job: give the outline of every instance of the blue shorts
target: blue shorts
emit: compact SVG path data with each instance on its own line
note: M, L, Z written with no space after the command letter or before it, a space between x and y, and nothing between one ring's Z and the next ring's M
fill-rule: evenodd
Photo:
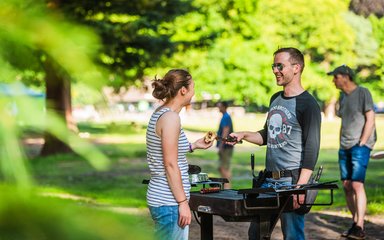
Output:
M365 145L363 146L356 145L349 149L339 149L339 165L341 177L341 180L347 180L363 182L364 184L366 173L367 167L369 162L371 149Z
M189 226L183 228L179 227L178 222L179 210L177 205L175 206L167 206L153 207L149 206L150 213L155 223L155 239L162 240L166 239L179 240L188 240Z

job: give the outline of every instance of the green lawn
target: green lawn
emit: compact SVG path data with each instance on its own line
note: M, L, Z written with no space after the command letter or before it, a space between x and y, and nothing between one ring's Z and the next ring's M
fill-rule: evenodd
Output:
M74 154L64 154L55 156L34 158L29 160L29 168L33 176L36 188L31 194L20 194L12 187L0 185L1 196L0 201L0 239L137 239L150 239L154 224L147 213L145 196L147 187L141 180L150 178L146 161L145 124L135 123L79 124L82 136L86 136L100 150L110 159L110 166L107 170L99 171L95 170L88 161ZM252 174L250 164L250 155L254 152L256 161L255 168L256 173L264 168L265 148L246 143L236 146L232 162L232 187L238 189L251 187ZM324 167L322 181L339 180L339 173L337 161L338 135L340 120L323 121L321 149L318 164ZM384 191L382 187L384 179L384 160L372 160L369 166L366 183L368 199L368 214L384 214ZM188 137L192 141L202 136L208 130L216 130L219 116L204 118L197 116L188 116L183 125ZM218 177L217 164L217 150L213 147L205 151L198 150L188 156L189 163L200 165L203 171L212 177ZM235 129L257 131L263 126L265 114L251 114L242 117L234 116ZM313 211L325 208L337 211L346 211L343 190L335 190L334 204L327 207L314 207ZM377 116L378 139L383 139L384 117ZM318 202L329 202L329 194L323 192L318 195ZM378 141L375 150L384 150L383 142ZM34 238L25 237L32 234ZM58 238L52 236L63 236Z
M146 185L141 184L142 179L149 178L145 157L145 125L131 124L108 125L84 124L80 126L81 131L90 133L90 140L97 142L96 146L104 152L112 162L109 170L97 172L84 160L72 155L63 155L56 157L34 159L31 167L42 192L56 192L75 195L90 199L95 203L99 204L129 207L145 208L146 204L145 199ZM251 188L250 154L254 152L256 161L255 171L263 170L264 162L265 148L245 143L237 146L232 163L233 175L232 188ZM333 121L324 121L322 127L322 142L318 165L324 165L322 181L339 180L339 173L337 159L337 155L339 120ZM369 201L368 210L370 214L383 213L384 194L382 188L382 183L384 179L383 160L371 160L368 171L366 184ZM198 165L212 177L218 176L217 167L217 156L215 147L205 151L196 151L188 156L189 163ZM233 118L238 130L243 130L247 129L256 130L262 126L264 121L264 115L253 115L243 118ZM184 124L184 127L191 140L202 135L201 130L216 130L216 121L197 121L195 125ZM341 189L335 192L335 202L330 208L340 209L345 206L343 193ZM379 139L383 139L381 130L384 126L384 119L380 115L377 120ZM319 194L319 200L327 201L328 194ZM377 149L383 149L383 143L377 143Z

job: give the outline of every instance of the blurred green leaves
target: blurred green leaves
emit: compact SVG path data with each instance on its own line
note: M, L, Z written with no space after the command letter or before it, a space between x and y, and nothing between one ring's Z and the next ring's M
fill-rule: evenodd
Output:
M0 62L8 63L9 67L1 68L0 71L1 81L14 81L16 77L10 78L12 75L17 77L16 72L21 70L30 69L37 71L41 68L39 62L44 60L45 53L50 56L75 79L90 83L101 85L104 80L102 72L93 62L100 44L98 37L89 29L70 22L57 12L48 9L45 1L38 0L34 1L30 0L12 0L0 2L0 16L2 20L0 24L0 44L1 48L0 57Z
M45 1L32 1L13 0L0 2L0 49L0 62L2 66L0 70L0 82L14 82L22 79L25 73L42 71L41 63L48 56L54 59L64 71L68 72L72 78L93 85L100 85L104 80L102 71L93 63L100 44L97 36L90 30L65 20L63 16L53 10L48 10ZM105 169L108 165L108 159L89 143L70 132L64 122L56 115L49 110L43 113L40 103L36 103L36 99L24 95L15 87L12 95L0 96L0 135L1 171L6 181L11 182L23 188L29 188L31 183L26 166L24 153L21 142L22 132L27 128L41 133L47 131L68 144L76 153L85 158L97 169Z
M47 239L64 240L102 240L119 239L123 240L138 239L146 240L152 238L151 230L147 221L143 216L125 215L121 214L119 215L110 213L104 210L95 208L87 208L83 206L66 201L33 195L33 198L27 198L23 195L15 193L13 189L6 185L0 185L0 191L2 194L0 200L0 230L1 234L0 239L35 240Z
M0 104L5 107L0 109L0 150L1 156L0 160L1 166L0 170L3 172L5 180L13 183L23 188L29 188L31 183L31 179L26 168L27 164L25 161L24 150L21 142L23 133L27 129L31 129L36 132L41 132L48 131L56 137L65 142L79 155L89 161L92 166L99 170L105 170L109 164L109 160L98 150L87 141L78 137L75 133L68 131L67 126L54 114L48 111L44 114L38 106L41 106L35 98L25 96L21 93L16 95L0 97ZM16 94L19 89L13 89Z

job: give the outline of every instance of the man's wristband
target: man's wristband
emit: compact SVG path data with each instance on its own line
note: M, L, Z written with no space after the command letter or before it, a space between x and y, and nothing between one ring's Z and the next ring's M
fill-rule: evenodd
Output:
M192 145L193 144L189 143L189 152L192 153L193 152Z

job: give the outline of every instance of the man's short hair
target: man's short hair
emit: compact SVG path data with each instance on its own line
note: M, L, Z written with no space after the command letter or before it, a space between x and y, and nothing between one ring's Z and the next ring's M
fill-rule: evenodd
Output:
M228 105L228 101L219 101L218 104L221 104L223 107L228 108L229 104Z
M300 65L301 67L301 71L302 73L305 66L304 57L300 50L296 49L298 48L288 47L284 47L286 48L279 48L279 49L275 51L273 55L275 56L279 53L286 52L290 55L290 62L292 63L296 63Z

